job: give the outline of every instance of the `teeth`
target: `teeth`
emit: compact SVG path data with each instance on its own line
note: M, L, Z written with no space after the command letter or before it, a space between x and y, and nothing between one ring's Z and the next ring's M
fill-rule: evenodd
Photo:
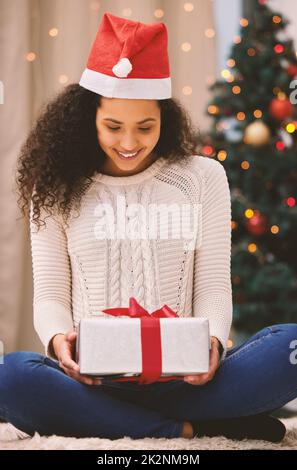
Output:
M138 152L131 154L126 154L119 152L118 152L121 156L126 157L130 157L135 156Z

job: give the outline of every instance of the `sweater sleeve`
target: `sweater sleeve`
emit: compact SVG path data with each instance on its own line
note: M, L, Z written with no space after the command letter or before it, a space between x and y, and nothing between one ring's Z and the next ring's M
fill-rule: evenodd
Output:
M195 252L194 259L193 316L208 317L211 336L216 336L223 346L222 360L226 356L227 344L232 322L233 307L232 302L231 267L231 202L230 191L227 176L223 165L214 159L204 163L206 168L202 200L202 240Z
M30 211L30 232L33 274L33 321L34 327L45 349L45 354L54 359L57 359L53 351L49 347L49 343L53 336L59 333L65 333L73 329L73 323L71 303L71 275L70 262L67 249L67 241L65 232L57 216L52 216L47 213L40 216L45 222L46 226L42 225L37 232L37 226L32 222L33 209L33 205L31 200Z

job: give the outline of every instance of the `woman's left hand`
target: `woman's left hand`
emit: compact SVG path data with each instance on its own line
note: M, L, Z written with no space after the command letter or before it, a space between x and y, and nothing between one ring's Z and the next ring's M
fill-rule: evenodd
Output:
M211 341L210 360L209 371L206 373L191 375L184 376L184 381L185 381L193 385L203 385L213 379L216 372L220 365L220 361L219 342L217 338L211 335Z

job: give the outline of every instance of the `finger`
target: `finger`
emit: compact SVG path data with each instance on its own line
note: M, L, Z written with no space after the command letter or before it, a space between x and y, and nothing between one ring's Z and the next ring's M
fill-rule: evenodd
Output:
M194 375L186 376L190 379L195 379L193 380L199 379L205 377L209 374L209 371L208 371L206 372L205 372Z
M188 375L182 376L185 378L183 379L187 379L189 380L198 378L204 375L206 373L201 373L199 374L192 375Z
M102 381L101 380L97 378L89 377L83 374L81 374L78 372L76 372L71 369L67 369L69 373L70 376L76 380L82 383L90 385L101 385L102 383Z
M92 385L92 379L87 377L85 377L79 374L73 374L73 378L80 382L88 385Z
M209 372L211 373L206 374L202 379L205 383L211 380L212 380L212 379L214 376L215 375L214 372Z
M73 331L70 332L68 332L66 336L66 338L67 340L72 342L75 338L76 340L77 332Z
M78 380L88 385L101 385L101 383L102 383L100 379L90 378L92 377L87 377L81 374L78 374Z
M203 374L197 379L198 380L193 382L196 382L198 384L202 385L206 383L212 379L214 375L214 373L206 373L208 374Z
M102 383L103 382L99 379L93 379L93 384L96 385L101 385Z
M200 381L195 381L187 382L191 385L195 385L200 386L204 385L207 381L198 380Z
M204 375L205 374L200 374L196 375L184 376L184 380L187 381L191 382L195 381L200 378L200 377Z
M80 381L82 383L89 385L94 385L94 379L87 377L84 376L80 374L79 373L76 377L78 381Z
M215 365L213 366L209 369L208 375L207 373L206 378L213 378L216 372L217 367Z
M73 368L73 370L78 371L79 371L79 366L73 359L73 348L70 342L65 341L61 344L60 355L60 360L65 367Z
M190 384L201 384L203 383L203 379L199 377L194 377L196 378L189 379L184 381Z
M209 375L205 375L202 379L201 377L197 383L199 385L203 385L207 383L212 380L212 379L214 375L212 374L207 374Z
M75 362L76 356L76 346L77 332L70 332L70 333L68 336L67 344L68 346L67 350L69 351L69 355L76 365L74 368L75 370L79 370L79 369L76 362Z
M75 380L81 383L89 385L93 385L93 379L89 377L87 377L83 375L73 371L72 369L66 367L65 370L65 371L67 374L68 375Z
M62 352L59 359L60 362L63 367L68 368L72 370L77 372L79 371L79 367L77 363L71 359L70 355L66 352Z
M215 373L218 368L220 364L219 356L215 356L215 358L214 356L210 362L209 372L207 373Z
M193 381L193 383L196 383L201 385L207 382L208 378L208 376L202 376L204 377L199 377L198 379Z
M70 351L67 344L65 345L61 345L60 355L59 359L64 366L67 367L71 368L76 371L79 371L79 366L72 358L71 349Z
M219 355L218 351L214 351L211 353L209 367L209 372L214 369L217 369L218 366L220 361Z

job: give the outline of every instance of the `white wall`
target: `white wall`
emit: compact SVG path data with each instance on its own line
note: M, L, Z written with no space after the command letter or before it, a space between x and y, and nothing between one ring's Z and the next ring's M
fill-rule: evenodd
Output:
M216 32L217 62L217 77L220 77L220 71L224 68L226 68L226 61L230 56L231 49L234 37L239 33L239 20L242 14L241 4L241 0L214 0L214 21Z

